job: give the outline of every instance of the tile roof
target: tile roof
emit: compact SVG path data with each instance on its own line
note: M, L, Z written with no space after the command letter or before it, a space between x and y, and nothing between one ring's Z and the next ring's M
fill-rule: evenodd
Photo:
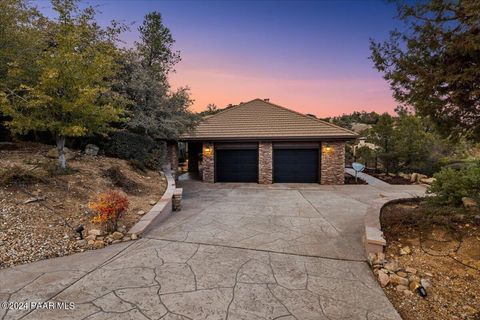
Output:
M355 139L357 136L354 132L329 123L271 103L260 99L254 99L254 100L229 108L211 116L207 117L199 123L194 130L185 134L181 138L187 140L219 140L278 139L286 139L290 140L299 139L323 139L327 138L336 139Z

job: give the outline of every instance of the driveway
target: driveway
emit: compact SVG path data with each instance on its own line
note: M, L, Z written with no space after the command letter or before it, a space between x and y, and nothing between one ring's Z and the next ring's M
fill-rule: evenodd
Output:
M364 258L361 240L364 215L370 201L379 197L406 196L423 193L423 188L412 186L390 186L379 189L369 186L334 186L279 184L264 186L253 184L205 184L184 180L184 198L181 210L154 228L139 241L110 246L104 249L35 263L0 271L0 300L41 302L46 301L75 302L74 308L69 310L50 309L0 310L0 318L5 319L198 319L400 319L374 279Z

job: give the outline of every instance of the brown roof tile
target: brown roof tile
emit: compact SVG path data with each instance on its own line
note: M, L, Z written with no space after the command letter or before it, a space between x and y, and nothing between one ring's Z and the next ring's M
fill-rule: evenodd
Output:
M336 139L352 139L358 137L354 132L329 123L274 104L260 99L256 99L225 110L204 119L193 131L183 135L181 139L190 140L219 140L256 139L323 139L327 138Z

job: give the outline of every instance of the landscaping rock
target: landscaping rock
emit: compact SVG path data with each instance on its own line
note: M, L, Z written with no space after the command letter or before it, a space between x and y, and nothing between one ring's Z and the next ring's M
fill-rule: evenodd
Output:
M134 233L132 234L131 235L131 240L137 240L138 239L138 235Z
M122 239L122 241L130 241L131 239L131 237L129 236L124 236Z
M412 173L410 177L410 182L414 183L417 182L418 177L418 173Z
M89 245L93 245L95 242L95 240L88 240L87 244Z
M409 246L406 246L400 249L400 254L403 255L407 255L411 253L411 250Z
M424 178L420 179L420 182L426 184L430 185L433 184L433 183L436 179L432 177L430 178Z
M431 288L432 284L431 286L431 281L427 279L421 279L420 284L426 289Z
M102 241L96 240L98 241L94 241L94 244L93 244L96 249L100 249L105 247L105 243Z
M378 278L380 283L382 287L384 287L389 283L390 279L389 277L384 271L380 270L378 272Z
M143 215L147 212L143 211L145 210L141 210L137 212L137 215Z
M401 292L406 291L408 291L409 290L407 286L402 285L398 285L396 288L396 290Z
M112 241L112 244L114 244L122 242L121 240L116 240Z
M124 236L124 234L120 232L116 231L111 235L113 240L121 240Z
M394 260L392 261L390 261L385 264L384 268L390 271L395 272L399 271L401 269L399 264L398 261Z
M120 226L122 227L118 227L117 230L117 231L122 233L126 233L126 227L124 226Z
M156 204L156 201L152 200L148 202L150 203L149 204L153 206L154 205Z
M90 241L95 241L96 239L96 235L87 235L89 236L85 237L85 240Z
M49 158L56 159L58 159L58 152L57 148L53 148L48 151L46 156ZM65 147L64 150L64 152L66 160L71 160L75 158L76 156L76 154Z
M417 269L409 267L408 267L405 269L407 273L415 274L417 273Z
M478 205L476 201L472 198L467 197L463 197L462 200L462 202L465 208L469 209L473 209L478 208Z
M87 240L85 239L80 239L82 240L77 240L77 244L79 247L83 247L87 245Z
M408 274L406 272L400 271L396 273L398 274L397 275L403 278L407 278Z
M85 148L85 154L88 155L95 156L97 155L99 151L99 147L93 144L87 144Z
M103 235L103 232L101 230L97 229L92 229L88 231L88 235L101 236Z
M401 277L395 274L391 274L393 275L390 275L389 282L395 285L399 285L408 286L409 282L408 279Z

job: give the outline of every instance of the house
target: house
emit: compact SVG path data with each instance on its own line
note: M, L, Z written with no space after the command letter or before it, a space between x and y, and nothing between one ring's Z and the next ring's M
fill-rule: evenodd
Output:
M201 177L204 182L257 182L263 184L295 182L294 183L344 184L345 142L358 137L354 132L329 123L271 103L267 100L256 99L227 109L204 119L194 130L182 136L181 140L187 142L188 171L201 171Z

